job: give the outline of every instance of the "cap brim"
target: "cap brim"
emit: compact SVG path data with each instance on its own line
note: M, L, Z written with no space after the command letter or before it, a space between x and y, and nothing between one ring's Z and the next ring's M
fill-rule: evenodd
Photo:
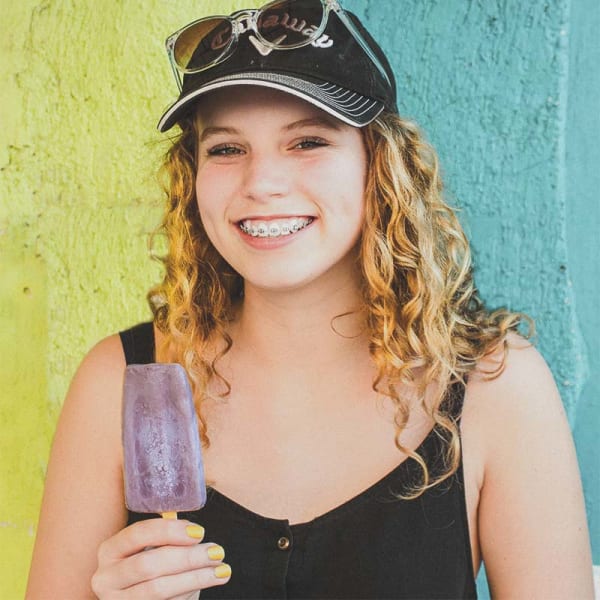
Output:
M160 132L164 132L168 130L180 120L190 109L192 104L201 96L211 91L222 88L240 85L254 85L272 88L294 95L314 105L349 125L356 127L362 127L373 121L384 109L383 103L330 83L315 83L287 75L269 72L246 72L229 75L215 80L179 98L162 116L157 126Z

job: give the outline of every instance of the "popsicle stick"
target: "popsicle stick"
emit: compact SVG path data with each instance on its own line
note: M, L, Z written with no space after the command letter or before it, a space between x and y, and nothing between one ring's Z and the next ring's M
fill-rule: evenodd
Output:
M173 519L177 520L178 516L177 517L177 512L173 511L169 511L171 512L166 512L160 513L162 518L165 519ZM155 546L148 546L144 548L144 551L152 550L156 548Z

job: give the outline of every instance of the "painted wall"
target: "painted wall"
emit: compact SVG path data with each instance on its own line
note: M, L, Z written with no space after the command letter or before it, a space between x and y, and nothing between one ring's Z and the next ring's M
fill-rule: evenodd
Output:
M181 0L21 0L2 7L0 79L0 390L0 598L19 598L23 594L48 453L55 422L71 376L86 350L99 338L148 317L144 292L161 274L146 254L146 235L159 222L161 194L154 175L166 142L153 130L158 116L176 93L161 42L167 34L198 15L227 12L248 2ZM345 5L361 15L390 54L397 74L401 110L422 125L440 152L450 195L459 206L475 249L478 284L488 303L526 311L538 321L539 345L557 378L574 431L583 475L596 563L600 563L600 317L596 308L599 291L600 160L600 52L596 33L600 28L600 4L595 0L347 0Z

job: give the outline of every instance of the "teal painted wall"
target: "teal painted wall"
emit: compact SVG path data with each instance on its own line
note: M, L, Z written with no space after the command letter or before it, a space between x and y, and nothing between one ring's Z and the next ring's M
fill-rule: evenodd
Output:
M573 286L575 316L581 327L583 342L582 354L586 357L587 367L581 386L574 426L574 432L583 478L594 553L594 563L600 563L600 291L600 43L600 3L596 0L572 0L570 16L568 99L566 114L565 149L565 178L566 218L570 278Z
M166 34L197 16L261 3L255 1L173 0L24 0L4 6L0 30L0 316L0 418L0 598L22 597L52 430L69 381L83 354L98 338L148 316L143 294L159 273L146 255L145 236L160 219L160 191L152 175L164 146L154 129L158 115L176 92L161 43ZM490 306L506 305L527 312L538 321L538 343L558 381L574 432L583 476L595 563L600 563L600 323L597 298L600 294L600 45L600 3L595 0L346 0L345 5L363 17L389 54L397 74L400 110L421 124L441 155L448 188L474 245L478 286Z

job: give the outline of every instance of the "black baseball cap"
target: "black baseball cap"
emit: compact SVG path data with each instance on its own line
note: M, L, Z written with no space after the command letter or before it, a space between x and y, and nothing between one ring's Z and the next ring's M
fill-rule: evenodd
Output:
M379 62L385 72L384 76L336 13L331 10L324 33L311 44L295 49L271 49L261 44L250 27L240 35L232 54L220 63L197 73L186 73L183 78L182 90L178 99L165 111L158 124L158 129L164 133L192 112L198 99L211 91L233 86L255 85L277 89L299 97L352 126L361 127L371 122L384 111L397 113L395 78L385 54L356 16L348 11L345 13ZM249 11L237 11L230 16L234 18Z

